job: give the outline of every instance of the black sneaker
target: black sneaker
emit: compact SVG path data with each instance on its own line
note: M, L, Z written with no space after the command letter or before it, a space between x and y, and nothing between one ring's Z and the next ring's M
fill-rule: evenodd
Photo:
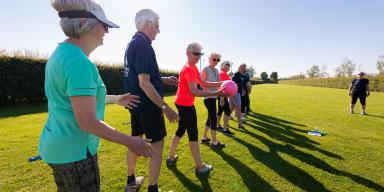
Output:
M136 178L135 181L134 181L131 183L126 185L125 188L125 192L138 192L140 189L144 181L144 177L142 176L140 176Z
M171 166L175 165L178 159L178 156L176 155L174 155L174 159L172 160L167 158L166 163L167 167L171 167Z
M200 145L201 144L209 144L209 143L211 139L209 138L207 138L203 139L205 138L201 139Z
M223 133L223 134L228 135L233 135L233 133L227 129L228 130L224 130Z
M223 132L223 127L219 126L216 128L216 131Z
M217 143L215 146L212 142L211 147L212 149L217 150L221 149L225 147L225 144L220 144L222 143L218 142Z

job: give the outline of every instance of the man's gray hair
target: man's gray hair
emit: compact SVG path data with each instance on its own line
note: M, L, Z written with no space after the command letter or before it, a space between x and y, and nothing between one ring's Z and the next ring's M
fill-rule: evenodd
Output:
M202 45L198 42L192 42L188 44L186 48L186 51L192 52L201 51L203 49Z
M150 9L140 9L136 14L135 18L135 22L136 28L138 31L142 29L147 21L153 23L153 24L157 23L160 18L158 14L154 10Z
M62 29L66 36L78 39L92 31L94 27L98 24L98 20L94 18L60 18L60 25ZM98 10L102 9L100 5L97 1L93 0L51 0L51 4L54 9L59 12L74 10Z

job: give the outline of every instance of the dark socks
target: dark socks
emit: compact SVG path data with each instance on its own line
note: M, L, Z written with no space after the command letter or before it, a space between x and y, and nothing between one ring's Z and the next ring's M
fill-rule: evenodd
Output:
M157 184L153 185L149 185L148 188L148 192L158 192L158 188Z
M136 180L134 173L133 175L128 176L127 180L127 184L130 184Z

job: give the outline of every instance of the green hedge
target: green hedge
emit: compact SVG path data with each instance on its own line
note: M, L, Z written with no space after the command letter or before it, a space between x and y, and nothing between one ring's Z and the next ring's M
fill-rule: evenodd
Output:
M345 77L325 78L309 78L305 79L287 80L280 80L279 83L283 84L302 85L307 86L322 87L337 88L344 89L348 89L351 83L352 79L357 78L353 76L349 77ZM369 79L370 83L370 87L371 91L382 92L384 91L384 76L368 76L367 79Z
M19 104L37 103L46 101L44 90L44 76L46 59L30 58L24 57L0 55L0 106ZM115 65L98 65L101 77L106 85L108 94L121 94L123 91L123 66ZM171 71L165 71L161 71L162 76L168 76L172 75L178 77L178 73ZM176 91L176 87L164 85L164 91L167 93Z

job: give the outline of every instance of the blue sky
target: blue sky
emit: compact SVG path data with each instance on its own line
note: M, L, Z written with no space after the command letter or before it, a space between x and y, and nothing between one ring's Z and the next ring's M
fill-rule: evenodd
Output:
M122 62L126 45L135 32L134 17L136 11L142 8L152 8L160 14L160 33L153 45L156 52L160 68L164 69L179 70L186 60L185 51L186 44L191 41L198 41L202 43L205 54L214 51L221 53L224 59L232 61L235 69L241 61L254 67L258 75L263 71L271 72L277 71L280 77L285 77L303 72L314 64L327 66L327 70L332 76L335 68L340 65L344 58L348 57L361 66L361 70L372 73L376 72L376 61L379 55L384 55L384 40L383 35L384 1L380 0L243 0L232 1L224 0L129 0L99 0L110 20L120 25L120 29L110 31L105 38L104 44L91 54L91 58L108 62ZM23 49L36 50L42 53L51 53L58 43L66 39L59 26L59 18L48 0L14 0L14 1L0 1L0 22L2 26L0 32L0 48L8 50ZM206 61L206 55L203 59L203 66Z

